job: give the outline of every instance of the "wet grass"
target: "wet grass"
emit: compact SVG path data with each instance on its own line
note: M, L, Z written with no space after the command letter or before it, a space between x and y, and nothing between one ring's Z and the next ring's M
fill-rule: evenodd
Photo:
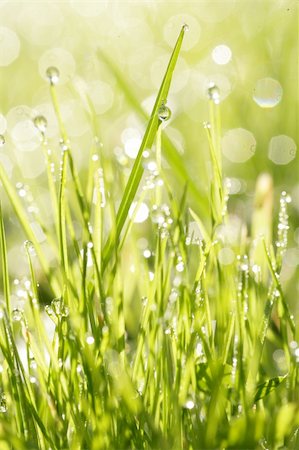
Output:
M192 182L188 183L183 160L179 159L164 131L168 117L167 97L185 31L183 27L176 43L143 138L141 146L129 175L122 172L112 159L103 159L95 124L87 181L77 172L72 155L72 147L61 117L56 85L59 80L49 74L50 93L59 125L61 158L59 183L54 181L51 166L54 156L48 149L46 127L43 119L36 120L45 154L54 226L43 226L43 217L39 219L56 262L50 265L41 245L32 231L23 204L0 166L1 182L27 239L25 247L28 263L28 278L23 286L26 298L24 310L11 307L11 281L7 258L5 227L2 212L0 230L3 295L0 324L1 371L0 376L0 440L2 449L219 449L295 449L299 447L298 364L298 320L292 316L280 280L283 258L287 245L289 196L281 193L278 229L272 233L272 217L267 216L274 191L269 177L257 183L256 196L259 200L251 214L255 236L249 236L246 224L240 222L236 230L229 209L228 185L223 179L220 142L221 124L217 87L211 85L208 91L210 115L205 127L210 153L206 156L212 167L207 199L202 199ZM180 196L173 192L164 165L164 149L182 185ZM131 105L138 107L133 95L118 76ZM41 284L45 284L52 298L47 305ZM122 187L117 198L112 197L116 179ZM282 364L275 364L272 355L278 349ZM260 235L263 223L269 223L270 233ZM89 98L91 127L96 122ZM189 197L197 203L198 207L190 209ZM107 60L108 67L115 72L116 68ZM52 327L49 332L47 325L50 320Z

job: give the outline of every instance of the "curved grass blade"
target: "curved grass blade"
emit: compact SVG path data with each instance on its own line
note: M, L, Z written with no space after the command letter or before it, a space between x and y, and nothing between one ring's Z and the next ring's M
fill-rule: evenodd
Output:
M185 31L185 27L183 26L180 33L173 51L159 91L152 112L151 116L138 153L128 181L125 190L116 218L116 225L115 230L113 230L103 250L103 268L104 270L111 256L115 244L118 240L129 212L130 207L137 191L144 170L141 163L143 151L147 148L151 147L155 137L159 123L158 114L158 110L162 103L166 101L174 69L179 55Z
M188 181L188 188L189 192L201 213L207 213L208 209L208 205L206 197L198 188L188 173L185 167L182 163L181 157L170 138L164 133L163 140L163 151L167 160L170 165L173 172L178 181L184 184ZM128 84L124 77L113 61L102 49L98 49L98 53L102 61L104 61L107 66L115 78L121 91L125 94L125 97L128 102L140 116L141 116L148 121L148 115L144 110L139 100L135 96L132 88Z
M254 399L255 403L256 402L269 394L277 388L286 378L288 374L287 374L283 376L278 376L270 379L263 383L257 386L257 390Z
M40 244L36 238L29 221L23 206L20 200L10 182L1 164L0 165L0 180L5 190L11 204L22 228L27 238L27 239L31 241L34 247L40 263L43 270L55 295L59 294L60 290L58 281L54 275L50 273L49 265L41 248Z

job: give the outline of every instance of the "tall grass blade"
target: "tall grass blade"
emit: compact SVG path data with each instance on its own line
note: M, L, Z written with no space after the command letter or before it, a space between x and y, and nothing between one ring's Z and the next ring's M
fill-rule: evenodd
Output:
M138 153L123 195L116 219L116 225L115 232L113 231L103 250L103 269L106 266L111 256L114 245L118 240L129 212L130 207L132 203L140 183L143 172L143 168L141 163L143 151L147 148L151 147L155 137L159 123L158 111L162 103L166 102L172 77L180 51L185 31L185 27L183 26L180 33L173 51L159 91L152 112L151 116Z

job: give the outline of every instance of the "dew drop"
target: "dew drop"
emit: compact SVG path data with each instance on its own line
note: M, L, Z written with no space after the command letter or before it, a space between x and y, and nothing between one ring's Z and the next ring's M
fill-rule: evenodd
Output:
M37 364L35 359L33 357L32 359L31 357L29 366L31 370L36 370L37 368Z
M145 160L149 158L150 155L150 151L148 150L144 150L142 154L142 156Z
M52 66L51 66L47 68L46 72L46 76L50 82L51 85L56 85L59 81L60 74L58 69L56 67Z
M164 122L169 120L171 116L171 110L163 103L160 107L158 111L158 117L160 121Z
M155 160L156 159L149 158L145 160L143 164L143 167L151 172L155 172L157 169L157 164Z
M0 396L0 413L6 413L7 411L7 407L6 398L5 394L2 393Z
M143 298L142 296L141 302L143 307L145 308L147 306L148 302L148 299L145 295Z
M2 135L0 135L0 147L3 147L5 143L5 137Z
M188 32L189 30L189 25L188 24L184 24L183 27L184 32Z
M46 132L47 125L47 121L45 117L41 115L39 115L35 117L33 121L36 128L43 134Z
M51 305L51 306L47 308L47 312L49 315L54 314L58 317L66 317L69 315L69 311L67 307L65 306L63 301L62 298L59 297L52 300Z
M35 255L36 253L34 246L32 242L28 240L27 239L24 243L24 247L27 252L31 255Z
M151 251L149 249L145 249L143 253L144 258L148 259L149 258L151 257Z
M208 88L208 98L214 102L214 104L219 104L220 102L220 94L219 89L214 82L210 82Z
M165 216L163 210L162 212L161 208L155 207L153 207L151 213L151 218L152 222L158 224L158 225L162 225L163 224L165 220Z
M169 294L169 299L170 303L175 303L178 297L178 295L179 295L177 290L173 288L171 291L170 296Z
M203 127L206 129L210 129L211 127L211 126L210 122L206 121L203 122Z
M22 318L23 314L23 311L18 308L14 308L16 309L13 309L12 313L12 317L13 321L18 322L20 322Z
M47 305L45 306L45 310L49 317L53 317L54 313L54 312L51 306Z
M179 261L176 265L176 271L179 272L183 272L185 267L184 263L183 261Z

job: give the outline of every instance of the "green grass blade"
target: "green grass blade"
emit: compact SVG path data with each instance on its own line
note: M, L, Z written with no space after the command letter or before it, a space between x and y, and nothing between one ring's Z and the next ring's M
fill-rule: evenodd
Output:
M154 140L159 123L158 114L158 110L162 103L166 101L173 73L180 51L185 31L185 27L183 26L180 33L173 51L159 91L152 112L147 128L145 133L132 170L128 181L125 190L116 218L116 223L115 236L113 232L104 249L103 254L103 267L105 268L110 258L114 243L119 238L128 214L129 210L138 188L144 170L141 163L143 151L147 148L150 148Z
M182 162L181 156L170 139L167 136L164 132L163 139L163 152L169 164L174 175L181 184L188 182L188 190L194 201L198 206L198 210L202 213L207 213L208 209L208 205L206 197L198 188L192 179L191 180L189 174ZM135 95L133 89L129 85L121 72L114 63L112 59L100 48L98 51L99 56L105 63L115 78L120 89L124 94L127 101L131 106L143 119L148 120L148 115L143 108L139 100Z
M6 242L4 225L2 211L1 202L0 204L0 234L1 254L1 258L3 282L3 287L7 313L10 321L11 316L10 311L10 287L8 267Z
M47 259L46 259L42 250L40 244L36 238L34 233L30 225L30 222L27 216L23 206L19 198L11 184L1 164L0 165L0 180L4 188L16 215L23 230L27 238L27 239L31 241L34 247L41 265L49 281L55 295L58 295L60 291L58 283L55 276L51 275L49 265Z
M286 379L287 375L283 375L285 376L279 376L272 378L261 384L257 386L257 389L254 400L255 402L263 398L272 392Z

